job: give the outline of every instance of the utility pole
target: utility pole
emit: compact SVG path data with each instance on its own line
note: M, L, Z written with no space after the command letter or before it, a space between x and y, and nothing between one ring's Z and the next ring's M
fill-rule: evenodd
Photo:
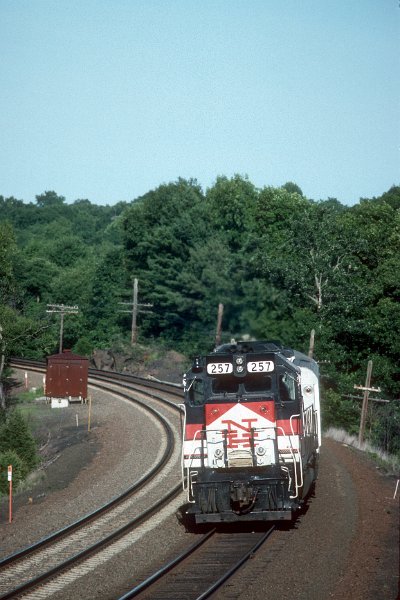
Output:
M76 306L67 306L63 304L57 305L59 304L47 304L47 308L46 313L55 313L60 314L60 325L59 348L59 353L61 354L63 350L63 342L64 320L64 314L77 314L79 311L79 307L75 305Z
M3 329L0 324L0 408L5 410L6 406L6 401L4 389L2 381L2 377L5 365L5 359L6 343L3 337Z
M315 331L313 328L310 333L310 337L309 348L308 356L309 358L313 358L314 352L315 332Z
M221 303L219 303L218 310L217 324L216 333L215 345L216 347L220 345L221 341L222 317L223 318L224 305Z
M120 302L119 304L132 306L132 310L124 310L120 312L126 312L132 315L131 326L131 344L132 346L136 343L137 339L137 317L138 313L148 313L153 311L143 310L139 307L153 307L153 304L138 303L138 279L134 277L133 286L133 302Z
M132 313L131 336L131 345L136 344L137 336L137 323L138 301L138 279L135 277L133 287L133 294Z
M365 386L358 386L354 385L354 389L364 390L360 422L359 435L359 448L362 445L364 437L365 426L366 422L368 407L369 393L372 391L376 392L380 392L382 389L371 387L371 378L373 363L370 359L368 362L366 379Z

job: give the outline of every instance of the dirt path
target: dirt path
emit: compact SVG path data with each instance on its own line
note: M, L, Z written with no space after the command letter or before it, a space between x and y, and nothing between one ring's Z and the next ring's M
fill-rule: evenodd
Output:
M395 480L384 475L364 454L349 447L325 438L321 453L320 474L313 497L309 500L306 512L300 516L294 528L281 527L273 536L272 541L248 563L242 573L216 597L220 600L236 599L245 600L254 600L261 597L266 600L397 600L399 590L399 500L394 500ZM232 586L236 592L232 596Z

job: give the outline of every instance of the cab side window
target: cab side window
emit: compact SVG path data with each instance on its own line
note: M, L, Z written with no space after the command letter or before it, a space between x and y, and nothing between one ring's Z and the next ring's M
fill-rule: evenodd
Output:
M287 373L279 374L279 394L281 402L292 401L296 399L296 382L294 378Z
M204 384L203 380L199 380L195 379L192 384L189 391L189 400L192 405L197 406L204 404Z

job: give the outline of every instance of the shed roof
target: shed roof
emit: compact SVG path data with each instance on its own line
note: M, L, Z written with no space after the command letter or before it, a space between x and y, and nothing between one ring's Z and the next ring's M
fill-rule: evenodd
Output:
M72 350L65 350L61 353L59 353L51 355L47 357L47 361L51 360L51 361L55 360L80 361L86 361L90 360L86 357L75 354L70 351Z

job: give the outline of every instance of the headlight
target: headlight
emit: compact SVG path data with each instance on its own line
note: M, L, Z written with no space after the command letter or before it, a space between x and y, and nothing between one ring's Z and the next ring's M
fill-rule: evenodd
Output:
M220 449L216 449L214 453L215 458L219 459L222 458L223 454L223 451Z
M265 453L266 452L265 447L261 446L257 446L256 451L256 452L259 456L263 456Z

